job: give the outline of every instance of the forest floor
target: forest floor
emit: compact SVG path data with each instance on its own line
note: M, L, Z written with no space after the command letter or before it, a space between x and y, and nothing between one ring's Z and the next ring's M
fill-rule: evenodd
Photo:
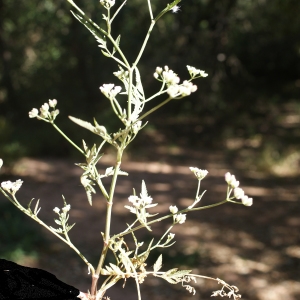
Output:
M208 210L190 213L185 224L174 227L176 243L172 248L168 248L163 251L163 270L176 267L191 269L198 274L220 278L231 284L238 286L244 300L293 300L300 299L300 191L299 177L289 177L267 176L262 173L246 170L228 161L222 152L214 151L193 151L181 153L174 151L173 156L181 159L162 159L168 150L158 149L159 162L149 161L125 161L121 167L130 176L120 176L116 190L112 223L112 233L116 233L125 229L127 223L133 220L133 215L124 207L128 202L128 196L132 194L133 187L139 194L142 180L146 181L148 192L159 205L151 211L166 215L171 204L183 208L189 206L195 197L197 180L188 168L193 166L208 170L209 174L202 183L201 189L207 191L199 204L203 206L221 201L226 195L227 186L224 180L224 174L228 171L236 176L245 192L255 200L252 208L230 203ZM53 220L56 216L53 207L62 207L62 194L71 207L69 224L76 223L70 234L72 241L93 264L97 263L102 243L100 232L104 230L105 202L99 195L93 196L93 207L89 205L79 179L83 171L68 160L23 158L15 166L13 176L24 180L23 186L17 195L21 203L25 205L33 198L40 199L41 210L38 216L53 228L57 226ZM44 269L54 274L61 280L85 292L90 288L90 279L87 267L77 255L57 238L37 224L33 225L46 242L32 246L38 254L34 256L22 256L21 264ZM168 297L182 300L195 299L210 299L211 292L220 288L216 282L208 280L199 280L195 286L197 291L195 296L191 295L181 286L175 286L157 278L148 277L142 285L142 300L162 300ZM137 299L134 282L129 280L123 290L121 283L106 293L113 300L132 300ZM157 240L172 221L168 220L152 226L154 236ZM102 172L113 164L112 155L106 155L98 166ZM147 243L151 240L152 232L144 232L136 235ZM159 253L150 257L147 266L150 270ZM1 196L0 204L7 201Z

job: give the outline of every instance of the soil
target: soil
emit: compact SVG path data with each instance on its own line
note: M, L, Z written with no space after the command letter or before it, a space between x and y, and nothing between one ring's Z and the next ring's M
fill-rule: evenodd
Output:
M168 248L163 251L163 269L178 267L191 269L198 274L220 278L231 284L239 287L242 299L261 300L293 300L300 299L300 190L299 177L284 178L267 176L241 168L229 162L221 151L194 151L193 152L175 153L172 157L181 157L175 162L159 154L160 162L146 161L124 162L121 167L130 176L120 176L116 190L113 213L112 234L124 230L133 217L124 207L128 202L128 196L132 194L133 187L139 194L142 180L146 181L148 192L159 205L151 210L162 215L167 213L170 205L176 205L181 208L189 206L193 201L198 183L188 167L193 166L208 170L209 174L202 183L201 190L207 190L200 203L201 206L212 204L224 199L227 187L223 175L228 171L236 175L247 195L253 197L255 203L250 207L228 203L212 209L189 213L186 223L174 228L176 243L172 248ZM72 241L92 263L96 265L102 244L101 234L103 230L106 205L104 199L98 194L93 197L93 207L89 205L79 179L83 171L69 160L24 158L16 164L13 174L25 181L17 196L21 203L25 205L33 198L40 199L41 210L38 216L47 224L57 227L53 220L56 215L53 211L53 207L62 207L62 194L71 207L69 224L76 223L70 234ZM36 228L40 231L47 241L44 247L38 246L38 257L34 259L25 257L21 263L44 269L54 274L63 281L85 292L90 288L90 279L87 267L77 255L62 242L45 229L36 224ZM193 296L181 286L172 285L160 279L148 277L142 285L142 300L160 300L169 297L184 300L210 299L211 293L220 287L216 282L208 280L198 280L195 285L197 293ZM121 283L106 293L113 300L129 300L137 299L134 282L127 281L124 290ZM172 221L171 220L152 226L154 235L157 240ZM101 160L99 168L102 172L114 163L111 155L106 155ZM137 235L148 243L151 237L150 232L144 232ZM148 262L147 268L152 269L157 253ZM0 202L7 201L1 197Z

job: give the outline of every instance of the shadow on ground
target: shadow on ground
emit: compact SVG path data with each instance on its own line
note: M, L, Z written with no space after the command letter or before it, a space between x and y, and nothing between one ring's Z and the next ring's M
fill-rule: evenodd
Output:
M191 204L195 195L197 182L188 167L193 166L209 170L209 176L203 181L202 190L208 190L199 204L206 205L223 200L226 194L224 174L228 171L236 175L246 193L255 199L252 207L228 204L212 209L189 214L186 223L173 229L177 242L173 247L163 252L163 269L179 267L191 269L198 274L220 278L231 284L238 286L244 299L259 300L295 300L300 298L299 276L300 272L300 210L299 199L300 191L299 178L294 177L286 178L272 177L234 167L221 152L188 152L178 165L165 162L125 162L121 169L129 173L129 177L121 176L116 191L116 198L114 202L113 233L124 230L127 223L133 220L124 208L134 187L139 194L142 180L146 182L149 193L159 205L152 212L167 213L171 204L183 208ZM21 178L25 181L18 195L21 203L25 205L33 198L41 198L41 207L40 218L55 228L53 207L62 207L62 193L71 205L70 223L77 223L70 233L74 243L92 263L96 265L102 244L100 232L104 227L105 201L99 196L94 196L92 207L88 204L79 177L83 172L70 161L54 159L36 159L24 158L15 166L13 178ZM86 265L65 245L54 236L29 219L15 221L10 215L17 213L17 209L7 207L6 200L1 196L1 219L6 220L6 227L1 227L0 235L2 240L5 229L20 228L26 244L11 242L8 252L1 241L0 255L6 257L18 249L24 252L20 256L10 257L19 263L42 268L54 274L60 279L84 291L90 288L90 281ZM212 291L219 289L214 281L200 280L196 285L197 292L195 296L190 295L183 287L171 285L157 278L148 277L142 286L143 300L158 300L170 297L183 300L192 299L208 299ZM121 284L107 293L112 299L136 299L133 282L128 281L124 290ZM168 227L170 220L151 227L157 239ZM99 168L103 170L114 162L109 155L103 158ZM159 252L149 257L148 268L151 268ZM149 231L138 234L146 241L150 241ZM14 241L18 238L13 234L11 237ZM34 247L28 248L26 243L30 243Z

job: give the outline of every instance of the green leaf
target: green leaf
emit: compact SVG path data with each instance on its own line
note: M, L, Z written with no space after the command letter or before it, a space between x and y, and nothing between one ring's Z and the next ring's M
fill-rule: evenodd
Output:
M120 43L121 35L119 35L116 40L117 41L115 41L118 47L119 47ZM114 54L117 50L114 46L113 49L112 54Z
M90 123L74 117L70 116L69 115L69 119L78 125L93 132L95 131L95 127Z
M38 207L40 199L38 199L34 210L34 215L35 213L36 217L41 208L39 210Z
M59 225L63 225L60 223L62 222L56 219L54 219L55 223Z
M101 51L104 56L105 56L110 58L112 55L106 51L102 50Z
M71 12L75 18L89 30L95 38L100 45L99 46L99 47L104 48L106 48L106 43L105 39L100 36L99 31L100 29L102 32L106 32L104 30L99 27L98 28L94 25L93 24L93 23L90 19L90 22L89 22L79 15L71 11Z
M146 186L144 179L142 182L141 191L141 197L148 197L148 194Z
M155 273L157 272L161 269L162 265L162 255L160 255L155 263L153 267Z

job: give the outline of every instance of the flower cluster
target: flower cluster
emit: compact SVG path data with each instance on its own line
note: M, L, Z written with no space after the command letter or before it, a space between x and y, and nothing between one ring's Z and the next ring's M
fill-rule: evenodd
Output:
M167 85L167 92L171 98L181 98L189 95L197 90L197 86L195 85L191 82L186 80L181 84L179 84L180 80L178 76L174 71L170 70L168 66L165 66L163 70L161 67L157 67L155 72L154 75L155 78L160 81Z
M67 235L68 231L70 231L75 224L75 222L73 225L69 226L67 223L67 222L69 218L68 212L70 211L71 207L71 205L70 204L66 204L64 197L63 196L64 206L61 211L60 213L60 208L56 207L52 210L59 216L59 219L54 219L55 223L62 227L57 229L50 226L51 230L57 233Z
M183 224L186 220L186 214L182 214L182 213L177 214L178 210L177 206L170 206L169 209L172 214L174 214L173 219L174 224L178 224L176 223Z
M207 170L203 170L195 167L190 167L190 169L195 175L198 180L203 180L201 179L205 178L208 173L208 171Z
M122 81L128 79L129 77L129 72L124 70L124 69L119 66L120 70L120 71L113 72L114 75Z
M190 75L192 79L193 79L201 77L207 77L208 75L205 71L198 69L197 69L194 67L187 65L187 68Z
M40 108L40 113L38 109L34 108L29 112L29 118L35 118L43 120L49 122L53 122L59 113L59 110L55 108L57 104L57 100L55 99L51 100L50 98L48 103L44 103Z
M109 99L111 100L115 98L117 94L119 94L122 88L120 86L116 86L113 84L102 84L104 85L100 87L100 91Z
M168 93L170 97L174 98L182 96L182 97L189 96L191 93L196 91L197 90L197 86L188 81L184 81L181 85L170 85L167 90L167 94Z
M225 175L225 180L231 189L233 189L234 197L235 198L239 200L241 200L242 204L246 206L251 206L253 203L253 199L248 197L244 192L243 189L238 187L239 185L239 181L237 181L234 175L231 175L228 171Z
M1 183L1 185L2 189L9 193L9 194L14 195L15 195L18 190L19 190L22 185L23 181L19 179L17 181L13 182L9 181L5 181Z

